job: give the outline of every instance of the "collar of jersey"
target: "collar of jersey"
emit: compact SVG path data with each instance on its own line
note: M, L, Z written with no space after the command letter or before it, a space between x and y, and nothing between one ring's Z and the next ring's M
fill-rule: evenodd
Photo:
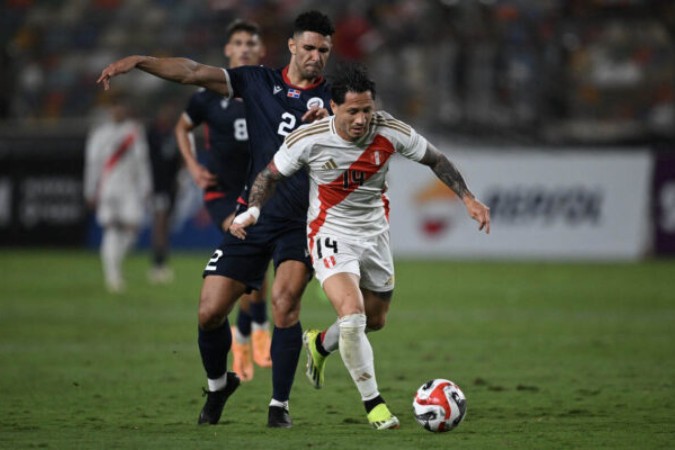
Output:
M318 77L316 82L306 87L300 87L292 84L287 74L289 69L288 65L281 70L282 77L285 83L290 87L300 90L310 90L315 88L324 82L324 77Z

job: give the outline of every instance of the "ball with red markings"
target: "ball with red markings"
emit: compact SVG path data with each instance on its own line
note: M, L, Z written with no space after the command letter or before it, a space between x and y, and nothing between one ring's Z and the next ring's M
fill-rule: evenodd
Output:
M433 432L447 432L457 427L465 417L467 408L466 399L459 386L446 379L433 379L422 385L417 391L413 403L414 414L416 421L427 430Z

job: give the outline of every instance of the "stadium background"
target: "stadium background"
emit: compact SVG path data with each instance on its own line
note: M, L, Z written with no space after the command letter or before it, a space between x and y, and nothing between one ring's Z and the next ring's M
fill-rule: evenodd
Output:
M58 1L4 0L2 18L2 94L0 101L0 244L79 246L96 243L95 229L81 202L81 169L84 137L89 127L99 119L108 96L94 81L102 68L116 58L130 54L185 56L214 65L223 65L221 50L224 25L239 16L260 22L268 50L264 64L276 67L286 63L289 24L300 9L319 8L332 16L336 25L334 54L328 72L341 60L366 62L378 84L381 106L413 125L457 159L480 197L492 196L495 234L487 245L497 248L494 241L514 243L494 253L472 245L447 244L466 223L460 214L449 215L437 212L454 201L447 192L434 195L433 176L425 173L413 196L405 194L407 181L392 191L394 240L402 255L463 257L640 258L653 253L666 254L675 250L675 195L672 154L675 135L674 81L675 77L675 7L668 1L627 0L567 1L449 0L427 1L234 1L122 0ZM138 115L149 121L161 108L183 106L193 89L168 83L138 72L115 80L114 90L132 94ZM199 207L198 194L188 189L173 239L175 247L211 247L217 236ZM559 241L561 247L535 252L522 249L534 232L541 240ZM584 243L583 233L590 242L598 235L606 236L607 248L593 253ZM417 251L396 243L397 237L415 231ZM540 175L565 172L582 174L571 180ZM426 216L417 224L400 225L399 219ZM595 219L577 220L589 208L596 208ZM622 215L640 219L622 228ZM563 250L577 240L580 252ZM612 241L625 249L612 252ZM628 177L636 184L620 183Z
M675 4L670 0L346 0L342 1L272 0L0 0L0 445L0 449L41 448L217 449L228 448L396 449L463 448L567 449L672 448L675 435L675 316L673 288L675 241ZM195 340L197 300L202 266L218 238L199 206L198 194L188 190L184 201L188 218L173 237L175 248L194 249L172 253L175 281L168 285L148 284L149 253L143 248L127 261L128 291L116 296L105 291L96 250L96 229L82 202L82 164L85 135L109 99L94 81L108 62L128 54L179 55L220 66L221 29L235 16L259 21L269 50L264 64L276 67L287 62L286 33L296 13L315 6L330 14L338 27L330 71L339 60L356 59L368 64L379 86L381 106L414 125L459 163L473 190L492 208L493 230L489 237L477 232L455 198L424 168L396 158L391 164L392 236L397 258L397 289L386 329L368 336L376 352L378 384L403 425L395 434L373 433L366 424L351 380L337 358L326 369L327 388L317 392L303 380L301 361L293 390L292 411L295 427L281 434L265 427L271 372L263 369L229 401L225 417L217 427L195 427L204 377ZM447 377L460 384L468 399L468 417L458 430L444 436L427 433L416 425L409 406L415 389L430 377ZM149 120L164 106L182 106L193 90L134 73L113 80L113 89L132 93L140 117ZM335 315L313 285L303 298L303 327L327 327Z

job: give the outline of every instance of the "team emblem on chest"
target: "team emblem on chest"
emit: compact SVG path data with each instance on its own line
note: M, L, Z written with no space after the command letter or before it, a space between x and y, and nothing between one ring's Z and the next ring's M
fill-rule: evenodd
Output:
M381 164L381 160L380 151L376 150L372 152L370 156L371 160L371 163L377 166L380 166Z
M308 100L307 104L307 108L308 110L314 108L323 108L324 106L324 102L322 98L318 97L313 97Z

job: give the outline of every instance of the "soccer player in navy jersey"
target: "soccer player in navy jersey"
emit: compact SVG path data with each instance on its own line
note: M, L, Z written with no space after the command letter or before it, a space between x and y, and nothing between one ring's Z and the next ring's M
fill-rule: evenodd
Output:
M239 385L239 378L233 373L226 371L226 359L231 343L231 334L227 317L237 299L247 291L260 289L269 260L274 261L275 273L271 296L275 326L271 345L273 390L268 412L268 427L286 427L293 426L287 405L302 345L302 330L299 320L301 296L311 276L311 265L305 239L305 222L308 204L308 180L306 172L299 172L280 183L263 211L253 209L258 223L250 228L245 242L227 234L205 268L199 310L199 335L200 351L208 379L207 401L200 414L199 423L217 423L227 400ZM331 51L334 28L328 18L316 10L298 15L287 45L291 54L289 64L282 69L248 66L226 69L201 64L185 58L156 58L145 56L131 56L112 63L103 70L97 81L107 89L111 78L125 73L135 68L171 81L202 86L228 98L239 97L244 100L251 150L251 166L247 183L251 185L255 175L267 165L286 136L300 125L328 115L330 90L322 75Z
M226 233L232 221L238 200L245 186L250 157L244 104L240 98L229 99L212 91L201 89L191 97L184 112L175 126L176 137L188 170L196 184L204 190L204 203L213 221L221 232ZM232 369L242 381L252 380L254 373L253 360L259 367L271 367L270 346L271 339L268 326L265 293L265 282L263 288L245 295L240 299L236 325L232 327ZM258 65L265 52L258 25L251 22L236 20L226 29L224 55L228 58L230 69L246 65ZM206 167L197 160L192 131L201 124L205 124Z

